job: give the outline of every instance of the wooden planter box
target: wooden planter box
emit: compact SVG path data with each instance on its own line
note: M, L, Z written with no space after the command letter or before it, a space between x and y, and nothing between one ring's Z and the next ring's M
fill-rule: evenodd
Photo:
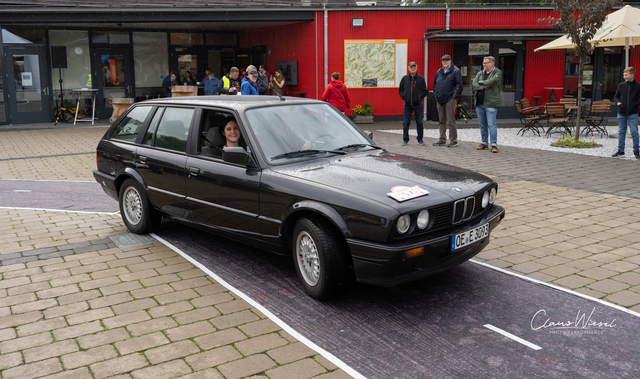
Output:
M354 114L353 117L355 123L360 124L372 124L374 121L374 116L372 115L360 115Z

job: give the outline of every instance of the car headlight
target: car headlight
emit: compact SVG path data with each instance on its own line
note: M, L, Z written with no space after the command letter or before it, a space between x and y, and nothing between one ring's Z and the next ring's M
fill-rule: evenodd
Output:
M497 192L496 188L492 188L490 191L489 196L489 203L492 204L494 203L496 198Z
M489 191L485 191L482 198L482 208L486 208L488 206L489 202Z
M403 215L398 219L397 224L397 231L402 234L406 233L408 230L410 226L410 219L409 215Z
M419 214L417 218L417 227L423 230L429 225L430 218L430 215L428 210L424 210L419 213Z

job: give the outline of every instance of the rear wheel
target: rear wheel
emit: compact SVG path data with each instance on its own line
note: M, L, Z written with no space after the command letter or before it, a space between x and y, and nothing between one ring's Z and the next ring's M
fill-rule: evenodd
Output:
M339 236L322 220L314 218L302 218L295 224L293 235L293 257L297 275L306 293L316 299L326 299L337 294L341 290L346 290L352 281L348 273L348 266Z
M126 179L120 188L119 195L119 205L122 218L128 230L137 234L146 234L158 227L161 221L161 216L153 209L140 185L132 179Z

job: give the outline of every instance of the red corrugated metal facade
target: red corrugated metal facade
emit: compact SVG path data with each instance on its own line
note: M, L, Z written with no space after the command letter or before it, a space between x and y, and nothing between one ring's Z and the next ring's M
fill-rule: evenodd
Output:
M525 66L524 91L524 97L529 99L533 96L543 96L540 100L543 105L550 101L549 96L551 92L542 88L545 87L564 87L564 76L566 49L534 52L535 49L549 42L547 41L526 41Z
M337 72L344 74L344 39L408 39L408 61L416 61L419 66L418 73L424 74L424 33L445 29L447 10L409 10L397 11L375 10L328 11L328 73ZM298 61L299 75L299 85L288 89L297 92L305 92L307 97L320 98L324 88L324 12L317 12L315 21L311 23L290 25L242 32L239 37L243 48L264 45L272 52L267 58L269 67L272 72L276 61ZM475 30L542 30L550 28L539 20L552 15L551 10L528 10L524 9L504 10L466 10L452 9L450 15L450 30L464 30L471 33ZM508 39L523 41L525 49L524 97L541 96L543 104L548 101L550 92L541 88L549 86L563 87L565 50L534 52L536 48L548 42L517 37ZM376 116L396 116L402 114L402 102L397 93L397 88L353 88L349 90L352 100L352 107L367 100L373 104ZM441 66L440 59L444 53L454 55L454 40L429 40L427 85L430 90L437 69ZM640 47L632 50L631 65L640 65ZM352 18L364 18L364 27L352 27ZM491 42L478 38L468 38L461 42Z

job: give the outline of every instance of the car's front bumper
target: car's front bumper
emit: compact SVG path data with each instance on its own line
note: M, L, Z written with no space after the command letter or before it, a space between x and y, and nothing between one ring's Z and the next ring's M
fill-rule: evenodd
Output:
M467 261L485 248L489 243L491 232L505 216L505 209L495 204L487 214L471 223L448 230L446 234L440 233L435 237L425 236L391 244L377 243L353 239L346 239L351 252L357 281L364 283L385 286L392 286L429 276L447 270ZM452 236L485 224L489 224L490 232L489 236L464 248L451 251ZM414 257L406 258L406 251L424 246L424 253Z

